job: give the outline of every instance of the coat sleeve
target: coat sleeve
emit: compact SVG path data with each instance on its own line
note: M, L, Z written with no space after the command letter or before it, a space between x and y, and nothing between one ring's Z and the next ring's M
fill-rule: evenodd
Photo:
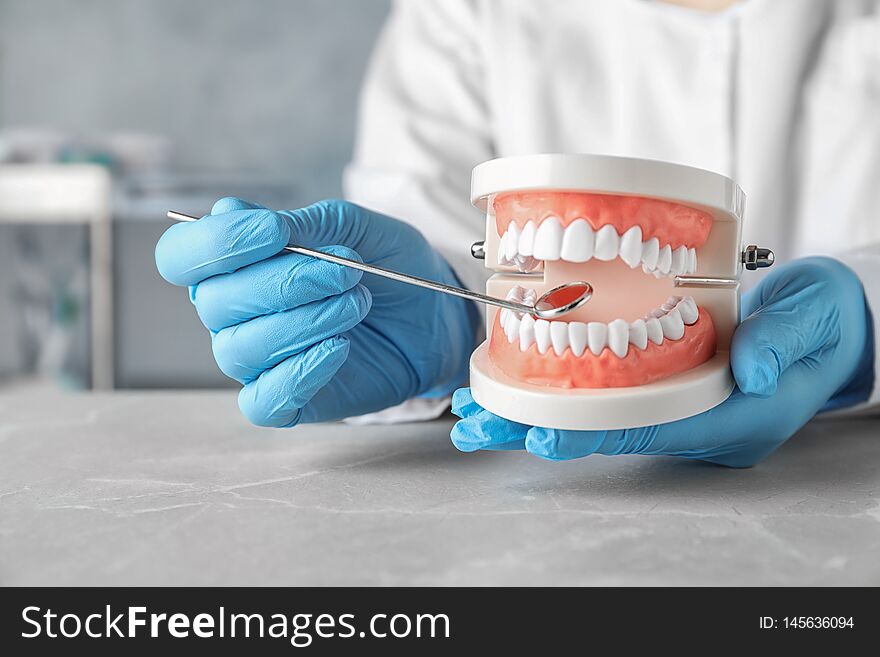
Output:
M469 203L470 175L473 166L493 157L489 110L485 96L484 61L479 40L480 12L476 3L459 0L397 0L375 49L362 92L354 156L345 173L345 192L349 200L408 222L417 227L452 266L464 286L482 290L486 279L484 267L469 256L469 246L484 235L484 217Z
M344 177L346 199L407 222L416 227L453 268L460 282L467 288L483 291L488 273L481 262L470 257L470 244L484 238L485 218L470 203L470 173L474 166L493 157L489 110L485 94L484 61L479 37L481 17L477 3L466 0L396 0L373 54L362 91L354 153ZM347 420L351 423L393 423L436 418L448 408L448 399L414 399L381 412Z

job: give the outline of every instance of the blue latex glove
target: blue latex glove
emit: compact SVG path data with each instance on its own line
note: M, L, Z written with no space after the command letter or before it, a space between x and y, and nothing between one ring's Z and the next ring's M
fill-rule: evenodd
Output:
M467 364L479 322L478 310L469 302L282 250L290 242L447 283L458 284L450 267L412 226L343 201L325 201L296 211L276 212L236 199L223 199L215 204L210 215L194 223L172 225L162 236L155 250L160 275L175 285L190 286L190 296L204 325L211 331L215 358L222 372L245 385L238 396L242 413L255 424L285 428L303 422L332 420L377 411L413 397L448 394L465 380Z
M635 429L600 431L575 431L526 426L497 417L474 402L469 389L458 390L453 397L453 412L462 418L451 431L454 444L463 451L483 449L523 449L546 459L563 460L595 454L629 454L678 455L735 467L752 466L775 450L820 410L845 407L867 399L873 386L873 326L858 276L840 262L829 258L807 258L779 267L743 298L743 321L734 334L731 350L731 366L738 387L724 403L702 414L681 421Z

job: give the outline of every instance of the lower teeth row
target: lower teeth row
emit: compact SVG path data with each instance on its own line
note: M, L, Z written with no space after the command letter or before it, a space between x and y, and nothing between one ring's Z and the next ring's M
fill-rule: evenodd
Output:
M544 354L551 348L557 356L561 356L569 348L576 357L580 357L587 349L597 357L607 348L620 358L626 357L631 344L641 350L646 349L649 341L659 346L666 339L676 341L684 336L685 326L694 324L698 320L699 310L693 298L674 296L642 318L631 323L619 318L609 323L597 322L569 322L538 319L506 309L500 310L500 323L509 343L519 342L520 351L525 351L536 342L539 353ZM535 294L533 290L524 290L519 286L515 286L506 298L529 304L534 304Z

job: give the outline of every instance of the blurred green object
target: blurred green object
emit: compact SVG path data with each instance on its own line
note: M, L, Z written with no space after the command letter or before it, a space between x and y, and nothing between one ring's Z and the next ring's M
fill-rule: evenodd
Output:
M0 226L8 245L7 257L0 261L0 274L6 281L0 301L0 312L12 316L7 328L12 349L0 359L0 370L6 378L51 382L64 389L83 389L90 386L91 376L89 338L89 302L88 229L83 226Z
M81 317L81 304L76 298L70 295L66 291L62 291L56 300L55 305L54 317L58 324L62 326L71 326Z
M116 170L118 167L118 163L112 154L105 151L91 149L85 146L82 146L70 144L62 148L58 155L58 162L66 164L94 164L105 167L111 170Z

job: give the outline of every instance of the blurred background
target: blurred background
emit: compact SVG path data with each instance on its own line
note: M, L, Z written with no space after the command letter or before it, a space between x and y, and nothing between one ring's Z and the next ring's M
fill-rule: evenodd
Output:
M163 216L168 208L201 215L221 196L239 196L272 207L289 208L341 194L341 173L351 154L358 92L372 46L389 9L389 0L76 0L0 0L0 386L51 386L71 389L98 388L218 387L232 385L215 367L207 337L183 290L167 285L156 272L153 257L154 244L169 223Z

